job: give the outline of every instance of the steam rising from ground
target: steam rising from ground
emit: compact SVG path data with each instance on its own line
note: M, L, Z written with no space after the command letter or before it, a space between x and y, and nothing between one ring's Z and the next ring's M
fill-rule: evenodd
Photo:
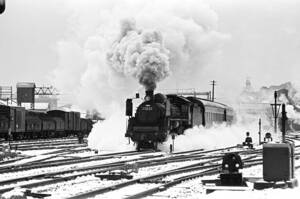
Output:
M223 147L234 146L238 144L242 144L245 140L247 131L250 132L250 136L252 137L254 143L258 144L259 140L258 129L258 123L247 124L249 125L235 124L229 126L224 123L222 124L215 124L210 128L206 128L202 126L196 126L190 129L186 130L184 135L177 136L175 140L175 151L191 150L196 149L204 148L205 149L213 149ZM168 141L159 147L163 150L168 152L169 146L172 142L170 137ZM264 137L264 132L262 132L261 136Z
M138 30L136 27L135 21L129 20L123 20L121 26L121 30L120 37L113 45L111 50L108 54L108 61L111 66L117 71L123 73L125 76L130 75L138 79L140 84L141 84L148 90L154 90L156 87L156 83L162 80L168 76L169 72L169 51L164 47L161 33L157 31L146 31Z
M91 133L88 139L89 143L89 146L100 151L118 151L133 150L135 149L133 145L129 145L128 143L128 139L124 139L124 131L126 128L126 121L122 115L124 113L120 112L120 111L119 107L115 107L115 111L117 112L110 117L104 122L103 123L99 122L95 124L93 128L94 128L93 132Z
M202 68L208 63L219 53L224 42L228 40L229 36L217 31L218 25L218 16L208 5L199 0L188 0L183 3L179 0L156 0L152 1L144 0L92 0L88 2L81 0L71 0L66 5L70 11L70 25L65 38L59 41L57 46L59 63L53 74L53 84L63 93L62 100L76 104L83 110L96 108L106 120L102 123L95 126L90 136L90 142L102 141L114 137L116 141L109 144L118 143L118 139L127 141L124 136L126 130L125 119L125 99L132 96L137 90L144 91L139 82L147 88L154 88L156 82L161 81L160 85L171 88L176 84L181 88L196 87L195 82L199 83ZM116 128L117 124L121 127Z

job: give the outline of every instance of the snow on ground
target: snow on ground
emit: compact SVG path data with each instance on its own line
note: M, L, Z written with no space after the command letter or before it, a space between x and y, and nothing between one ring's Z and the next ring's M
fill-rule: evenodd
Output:
M171 188L165 191L157 193L151 196L146 197L146 199L160 199L164 198L181 199L196 199L200 198L207 199L222 199L226 198L235 199L247 198L256 199L267 199L298 198L300 195L300 187L292 188L294 189L288 188L284 189L278 188L279 189L271 188L260 190L252 190L254 184L250 183L250 191L216 191L206 195L206 191L202 184L201 179L217 179L218 175L203 178L199 178L192 180L187 181ZM262 170L262 165L258 165L250 168L240 170L243 174L244 177L263 177ZM300 177L300 168L295 172L295 176L299 181ZM295 165L300 165L300 160L295 162Z
M56 193L49 198L57 198L72 194L73 193L78 193L90 190L96 189L96 188L109 186L123 182L124 182L128 181L124 179L114 181L102 180L92 175L88 175L90 176L85 176L79 177L73 180L66 182L59 183L54 185L48 185L34 189L33 190L37 192L41 192L45 193L49 192ZM173 163L162 166L156 166L149 168L141 168L138 173L133 173L134 178L144 177L144 176L156 174L164 171L169 170L188 165L196 163L201 161L185 161L187 162L177 163ZM115 193L108 193L108 196L102 194L100 198L112 198L111 194L115 196L117 194ZM121 193L125 192L122 189L120 194L123 195ZM70 190L69 186L73 186L71 190ZM155 186L157 185L153 185L151 186ZM73 187L74 185L76 188Z
M75 168L73 169L89 166L95 166L99 165L99 166L104 164L111 163L124 160L128 161L133 160L138 157L138 155L136 156L118 157L110 159L104 160L100 160L87 162L79 163L75 163L71 165L57 166L53 167L49 167L37 169L33 169L29 170L16 172L10 173L4 173L0 174L0 178L1 180L5 180L13 178L22 177L32 175L42 174L46 173L55 172L61 171L68 170L71 168Z
M206 195L206 191L201 182L202 178L198 178L187 181L173 187L165 191L160 192L146 198L151 199L155 198L159 199L164 198L184 199L189 198L219 199L229 198L233 199L236 198L267 199L281 198L286 197L295 198L300 195L300 188L298 187L291 189L277 189L253 190L250 185L250 191L216 191ZM41 187L33 188L32 191L35 192L49 193L53 195L47 198L62 198L74 194L101 187L105 187L127 181L126 179L119 180L115 181L101 180L93 175L86 176L78 177L76 179L51 185L46 185ZM0 174L0 179L3 180L24 176L65 170L69 169L70 167L77 168L86 166L99 165L122 160L133 160L132 163L135 163L134 159L142 155L136 155L125 157L123 157L116 155L113 159L94 161L83 163L78 163L70 166L70 165L56 167L39 169L35 169L28 171ZM162 166L157 166L140 168L138 173L131 173L136 178L159 173L168 170L196 163L201 161L186 161L184 162L167 164ZM156 187L161 184L140 184L138 185L133 185L115 192L111 192L94 197L97 198L120 198L128 196L132 194L137 193L151 187ZM244 177L262 177L262 165L241 170ZM85 157L95 155L94 152L88 151L90 152L81 152L69 154L63 157L71 156L72 157ZM50 156L48 155L43 155L39 157L35 157L26 160L26 162L39 160ZM184 174L178 174L178 175L167 177L162 180L171 180L181 176ZM86 171L80 171L69 174L59 175L62 177L81 173ZM41 153L26 151L26 155L36 155ZM20 182L19 185L31 182L36 182L39 180L29 180L31 181ZM300 169L296 171L296 177L300 180ZM111 153L111 151L102 151L98 154L106 154ZM296 165L300 165L300 160L296 160ZM56 150L48 150L43 152L46 153L54 151ZM11 191L16 193L21 190L18 189ZM197 171L195 172L186 173L183 175L197 173ZM170 154L161 152L166 156L170 156ZM212 178L217 178L217 175L209 177ZM215 152L217 155L219 152ZM151 156L151 154L145 154ZM12 193L7 193L8 195Z

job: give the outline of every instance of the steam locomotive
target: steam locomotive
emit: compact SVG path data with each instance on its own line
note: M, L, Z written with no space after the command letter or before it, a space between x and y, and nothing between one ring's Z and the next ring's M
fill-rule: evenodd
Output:
M68 112L60 110L52 110L47 112L43 112L32 110L27 110L23 107L16 107L10 106L0 105L0 139L4 139L6 140L10 139L14 140L31 139L44 138L61 137L65 137L73 135L77 136L81 136L88 135L92 128L93 123L92 120L84 118L80 118L80 112Z
M152 148L156 150L158 143L164 143L167 139L168 135L178 135L183 134L185 130L196 125L202 125L209 128L214 123L220 123L225 122L228 124L232 124L234 117L233 109L226 105L205 99L198 98L194 96L185 97L175 94L164 95L160 93L154 95L153 91L146 91L145 101L137 107L134 117L133 114L133 106L132 99L127 99L126 104L126 116L128 116L127 130L125 136L129 138L136 143L136 147L138 151L142 148Z

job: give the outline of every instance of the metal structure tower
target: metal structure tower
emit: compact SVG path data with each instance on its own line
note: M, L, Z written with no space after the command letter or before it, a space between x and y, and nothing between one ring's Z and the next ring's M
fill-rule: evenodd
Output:
M13 90L11 86L0 86L0 100L6 101L7 103L8 106L9 104L9 100L11 105L12 104L13 98Z
M44 86L38 87L34 84L36 83L26 82L20 82L22 83L17 83L17 102L20 107L22 103L30 103L31 105L31 109L35 109L35 100L36 102L35 96L48 96L59 95L58 91L53 87L51 86Z
M35 95L59 95L58 91L52 86L44 86L40 87L35 87Z

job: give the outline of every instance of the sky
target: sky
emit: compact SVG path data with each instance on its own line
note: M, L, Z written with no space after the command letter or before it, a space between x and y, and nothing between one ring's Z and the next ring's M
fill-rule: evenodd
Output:
M218 48L213 56L206 56L204 64L197 60L192 63L196 65L203 65L199 71L192 68L191 73L176 73L159 83L159 89L175 87L182 88L193 87L204 92L211 88L210 81L217 80L216 97L221 101L232 101L233 96L237 96L245 84L246 78L250 79L255 88L279 84L290 81L299 87L300 83L298 79L300 59L298 55L300 51L300 0L209 0L203 0L202 7L212 13L204 13L201 17L211 16L211 21L205 22L207 26L219 34L216 38L220 40L220 45L211 45L212 41L208 44L208 48ZM77 57L87 54L81 52L82 46L90 43L91 37L95 37L103 31L108 33L110 29L101 30L101 17L105 16L102 11L106 4L98 4L94 1L66 0L8 0L5 12L0 17L0 85L6 86L11 85L15 86L16 82L28 81L35 82L39 85L46 85L53 84L61 88L65 92L88 94L82 90L90 85L85 83L90 78L89 74L94 71L85 71L85 67L91 69L90 62L82 61ZM183 74L187 76L193 73L199 74L190 83L186 83L188 78L181 79L177 74ZM134 7L144 7L134 1L126 1ZM77 81L84 86L77 90L72 90ZM137 25L140 25L142 20L136 19L142 14L132 15L137 21ZM91 83L100 81L95 74ZM103 86L97 86L95 92L101 92ZM152 27L150 22L142 28ZM166 38L167 46L173 44ZM66 69L61 65L73 65ZM62 82L70 78L68 85ZM150 17L157 13L148 13ZM203 53L200 48L200 59ZM93 23L95 16L99 18ZM168 7L168 2L163 6ZM162 27L156 24L156 28ZM201 45L207 45L204 41ZM99 14L93 16L94 12ZM81 76L75 74L86 74ZM112 31L112 36L116 33ZM117 18L120 16L111 16ZM115 14L119 12L111 12Z

